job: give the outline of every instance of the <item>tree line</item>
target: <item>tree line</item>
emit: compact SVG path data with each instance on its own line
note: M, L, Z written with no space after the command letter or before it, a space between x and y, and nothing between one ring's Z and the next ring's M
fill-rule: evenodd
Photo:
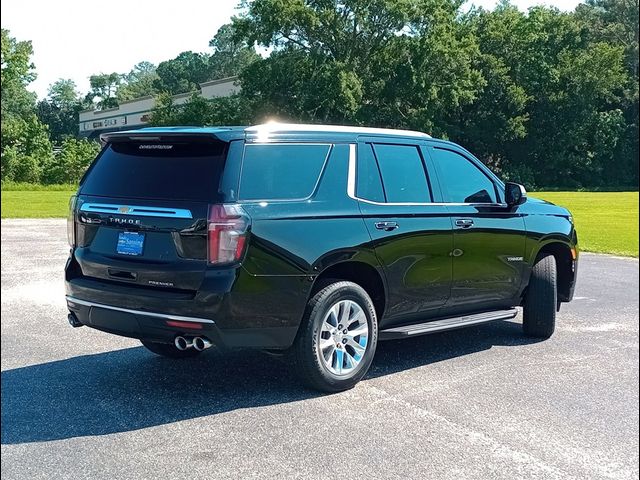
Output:
M19 42L2 31L2 179L50 182L77 178L89 159L68 165L76 155L88 155L90 147L77 140L77 111L88 106L110 108L122 101L149 95L157 97L151 123L158 125L233 125L257 123L268 119L335 124L346 124L416 129L461 143L503 177L524 183L529 187L584 188L638 188L638 0L588 0L569 13L542 6L523 12L505 1L491 11L465 6L461 0L242 0L240 14L219 30L210 42L211 53L185 52L156 66L142 61L126 74L101 74L90 77L90 91L81 96L69 79L52 84L47 98L37 103L25 88L34 76L30 42ZM208 101L196 94L199 82L238 74L241 93ZM196 92L185 105L173 105L172 94ZM258 56L256 46L268 53ZM52 154L51 142L60 148Z

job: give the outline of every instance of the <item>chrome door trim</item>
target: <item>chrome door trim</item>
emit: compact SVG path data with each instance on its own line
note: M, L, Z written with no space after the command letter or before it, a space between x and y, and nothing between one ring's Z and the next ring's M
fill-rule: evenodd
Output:
M484 207L490 207L505 208L509 206L505 203L465 203L443 202L378 202L361 198L356 196L356 144L349 144L348 178L347 183L347 193L350 198L365 203L382 206L461 206Z

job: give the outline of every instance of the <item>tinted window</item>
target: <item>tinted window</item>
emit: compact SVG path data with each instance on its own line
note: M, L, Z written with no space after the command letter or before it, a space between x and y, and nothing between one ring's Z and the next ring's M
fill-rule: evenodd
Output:
M417 147L413 146L375 144L375 152L383 182L387 202L393 203L404 202L410 202L423 203L432 201L424 168L420 154Z
M379 202L384 202L385 200L380 174L372 148L370 144L359 145L358 151L357 166L357 185L356 196L359 198Z
M127 142L111 144L99 157L87 173L81 185L80 193L89 195L136 198L191 200L213 202L219 200L218 190L220 178L224 165L227 144L221 143L204 142L194 143L154 143Z
M461 155L449 150L439 149L433 149L433 159L437 166L442 186L444 190L446 201L454 203L496 203L496 196L493 182L476 166L472 162Z
M247 145L245 149L239 192L241 199L248 200L273 199L298 199L305 198L311 195L319 177L330 147L329 145L280 144L262 145Z

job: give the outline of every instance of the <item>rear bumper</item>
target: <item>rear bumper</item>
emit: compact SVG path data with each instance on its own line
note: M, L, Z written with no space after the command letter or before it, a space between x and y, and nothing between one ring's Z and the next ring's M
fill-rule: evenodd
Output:
M73 254L68 260L65 270L65 285L68 307L81 324L121 336L172 344L177 335L203 336L219 347L238 348L286 349L293 344L302 317L311 283L306 276L252 276L242 267L207 270L197 290L181 290L143 286L136 282L116 282L84 275Z
M289 327L221 330L211 318L192 317L146 310L140 310L98 303L68 295L66 297L68 310L75 315L76 319L83 325L117 335L164 343L173 343L176 336L199 336L207 338L215 345L222 348L285 348L291 345L297 329Z

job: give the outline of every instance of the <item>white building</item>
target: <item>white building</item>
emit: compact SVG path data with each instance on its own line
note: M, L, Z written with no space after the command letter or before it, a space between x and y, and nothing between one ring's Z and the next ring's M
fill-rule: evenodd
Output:
M152 95L136 99L122 102L121 101L119 107L101 110L90 109L79 112L79 133L81 137L96 138L99 134L112 131L141 128L147 125L152 111L155 105L155 99ZM230 77L222 79L214 80L200 84L200 94L207 99L226 96L239 92L240 88L237 82L237 77ZM174 105L179 105L186 102L192 96L192 92L177 95L173 97Z

